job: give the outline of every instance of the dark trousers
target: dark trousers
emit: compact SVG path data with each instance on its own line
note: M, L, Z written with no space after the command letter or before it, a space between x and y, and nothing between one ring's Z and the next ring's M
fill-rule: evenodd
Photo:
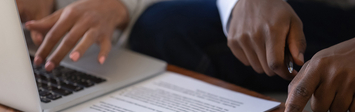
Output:
M205 0L203 1L177 1L161 2L153 5L146 10L137 21L132 30L129 43L132 50L152 56L166 61L169 63L211 76L246 88L260 92L271 91L287 91L288 81L284 80L278 76L269 77L265 74L258 74L250 67L244 66L232 53L228 47L226 37L223 33L219 14L215 0ZM290 2L290 3L303 21L308 47L305 56L306 60L310 59L313 54L322 49L355 36L354 30L350 31L348 28L354 29L355 21L354 17L348 18L346 14L351 13L351 11L345 11L335 8L330 8L324 5L316 3L306 3ZM332 17L333 14L337 15L339 11L343 13L341 17L354 21L351 24L345 23L337 17L326 19L323 17ZM320 13L326 9L325 15Z

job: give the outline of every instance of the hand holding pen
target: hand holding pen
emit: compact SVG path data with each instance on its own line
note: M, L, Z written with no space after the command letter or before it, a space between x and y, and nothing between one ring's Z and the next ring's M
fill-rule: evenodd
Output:
M266 0L239 0L237 4L234 6L229 23L228 30L228 45L235 57L239 59L241 63L247 66L251 66L257 73L264 73L270 76L277 75L285 79L292 80L297 73L296 71L292 70L292 65L295 64L302 66L303 64L303 56L306 46L306 42L303 31L303 23L287 2L280 0L264 1ZM289 53L286 59L285 57L285 48L288 47ZM292 59L287 58L292 56ZM288 62L294 62L291 64Z

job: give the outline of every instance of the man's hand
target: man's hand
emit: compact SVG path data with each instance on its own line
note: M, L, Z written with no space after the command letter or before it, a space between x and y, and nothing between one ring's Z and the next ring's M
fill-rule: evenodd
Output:
M68 6L63 9L57 11L51 15L47 17L37 21L30 21L26 23L26 28L40 32L42 35L46 35L37 52L35 56L34 63L37 65L42 64L43 62L51 52L57 43L63 38L59 45L49 57L45 65L46 70L50 71L55 68L66 55L69 51L73 49L73 50L70 54L70 58L74 61L78 60L92 44L97 43L100 47L100 52L98 58L98 63L103 64L111 48L111 39L113 32L116 28L123 29L127 25L128 21L128 12L126 8L123 3L119 0L80 0Z
M16 0L18 9L20 16L22 22L25 22L33 20L39 20L49 15L53 12L54 6L54 0ZM43 37L40 32L33 30L31 32L31 37L34 43L37 45L41 42Z
M297 71L293 71L293 75L289 73L284 60L290 57L285 57L285 48L287 45L294 61L298 65L302 65L304 62L303 54L306 47L306 41L304 35L302 22L290 6L282 0L239 0L232 13L232 17L230 23L228 38L228 45L236 57L244 64L248 66L251 65L254 70L259 73L265 73L270 76L277 74L285 79L292 79L297 73Z
M332 112L346 112L348 109L351 112L355 112L355 99L354 95L355 91L355 59L354 61L355 53L355 38L354 38L331 47L318 52L313 56L311 60L306 63L302 68L298 74L289 85L289 93L288 98L286 102L286 112L301 112L309 99L311 98L311 106L313 111L318 112L326 112L329 110Z

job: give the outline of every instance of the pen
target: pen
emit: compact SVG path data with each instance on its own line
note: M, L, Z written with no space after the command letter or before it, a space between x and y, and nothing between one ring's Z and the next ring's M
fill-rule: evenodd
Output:
M293 59L288 47L288 45L286 45L285 50L285 58L284 56L285 59L284 60L287 68L290 74L291 73L293 72Z

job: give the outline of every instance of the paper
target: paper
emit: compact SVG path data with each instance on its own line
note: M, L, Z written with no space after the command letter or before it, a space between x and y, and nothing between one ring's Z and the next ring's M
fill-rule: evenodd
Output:
M265 100L229 90L203 82L198 80L175 73L170 72L166 72L153 78L117 91L109 94L87 102L64 111L67 112L262 112L277 107L281 103Z

